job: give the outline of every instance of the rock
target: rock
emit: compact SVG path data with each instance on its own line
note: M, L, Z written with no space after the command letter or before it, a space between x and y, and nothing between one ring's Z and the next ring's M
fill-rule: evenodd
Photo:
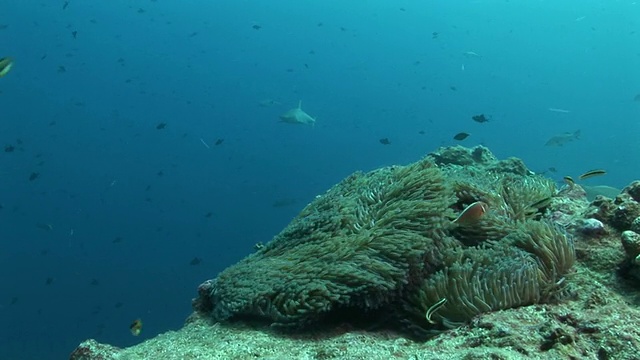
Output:
M597 236L606 234L606 230L604 224L599 220L591 218L582 220L579 226L578 230L584 234L590 236Z
M635 218L633 222L632 221L630 230L636 232L636 233L640 233L640 216L636 218Z
M597 209L593 214L594 217L604 222L621 231L630 230L633 222L640 216L640 203L635 200L635 187L632 186L636 181L623 190L623 193L619 194L614 200L601 196L597 196L591 204ZM640 196L640 189L638 189L639 194ZM628 192L631 191L634 195ZM638 182L640 188L640 181Z
M83 342L72 352L70 356L70 360L108 360L115 359L120 351L121 353L121 349L114 346L99 343L92 339L90 339Z
M636 180L623 189L623 193L624 192L630 195L636 202L640 202L640 180Z
M640 234L633 231L627 230L622 233L621 237L622 245L627 255L627 258L631 259L635 259L637 263L637 258L640 254Z

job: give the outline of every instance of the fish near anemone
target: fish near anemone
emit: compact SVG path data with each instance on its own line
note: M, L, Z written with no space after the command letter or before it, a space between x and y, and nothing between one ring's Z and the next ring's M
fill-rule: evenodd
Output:
M467 206L453 222L453 223L464 226L471 225L479 221L482 216L488 211L489 207L485 202L477 201Z

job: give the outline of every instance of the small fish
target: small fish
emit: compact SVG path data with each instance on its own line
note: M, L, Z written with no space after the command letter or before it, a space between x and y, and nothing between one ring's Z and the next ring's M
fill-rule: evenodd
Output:
M461 141L467 138L470 134L465 132L461 132L457 134L452 138L455 140Z
M488 119L484 114L479 114L481 115L476 115L472 116L472 119L477 122L480 123L484 123L489 121L489 117Z
M435 312L446 304L447 300L446 298L443 298L430 307L427 311L425 315L426 320L430 323L432 324L436 324L436 322L431 319L431 317Z
M214 146L218 146L222 144L224 141L224 139L223 138L219 138L219 140L218 138L214 144Z
M58 69L57 72L60 73L65 73L66 71L66 67L62 65L60 65L59 67L58 65Z
M69 3L69 1L65 1L63 5L62 10L64 10L68 7Z
M200 138L200 142L208 149L210 149L210 146L205 142L203 138Z
M282 105L282 103L272 99L264 99L260 101L259 100L258 105L261 107L270 107L276 105Z
M159 123L156 127L156 129L161 130L159 129L163 129L165 128L167 124L163 122Z
M389 139L387 138L383 138L379 139L379 142L384 145L390 145L391 143Z
M545 143L545 146L562 146L565 144L574 140L579 140L580 138L580 130L578 130L574 132L565 132L565 133L553 136Z
M71 32L73 38L75 39L77 38L77 34L78 32L74 30L74 31Z
M132 335L135 336L141 335L139 334L141 333L143 326L143 324L141 319L136 319L131 323L129 327Z
M551 112L564 113L570 113L570 111L568 110L557 108L548 108L547 110Z
M564 176L563 179L566 184L571 188L573 188L575 186L575 182L571 176Z
M468 58L482 58L482 56L475 52L471 51L466 51L468 52L464 52L463 55Z
M488 204L481 201L477 201L467 206L453 222L454 223L465 226L473 224L477 222L488 210Z
M52 277L48 277L47 279L46 277L45 284L46 285L51 285L53 283L54 279Z
M194 257L190 262L189 264L193 266L198 265L202 262L202 259L198 257Z
M29 181L33 181L37 179L39 177L39 173L37 172L32 172L29 177Z
M52 231L53 229L53 225L48 223L37 223L36 226L38 228L47 231Z
M580 175L578 179L583 180L591 178L597 176L605 175L606 173L606 171L601 169L595 169L586 172Z
M11 69L13 65L13 61L10 57L6 57L4 58L0 58L0 77L2 77L6 75Z
M541 209L545 208L549 206L552 200L552 197L546 197L529 205L528 207L532 209Z
M255 30L259 30L263 27L262 26L255 24L251 27Z

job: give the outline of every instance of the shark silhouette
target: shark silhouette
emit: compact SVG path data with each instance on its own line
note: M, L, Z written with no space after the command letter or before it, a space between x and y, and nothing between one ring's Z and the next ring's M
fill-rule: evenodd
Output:
M293 108L280 115L281 122L293 124L301 124L314 125L316 120L304 111L302 110L301 105L301 100L300 100L297 108Z

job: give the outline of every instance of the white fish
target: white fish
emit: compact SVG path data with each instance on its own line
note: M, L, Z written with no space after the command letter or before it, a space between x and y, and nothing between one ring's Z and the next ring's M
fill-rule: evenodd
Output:
M463 53L464 56L470 58L482 58L482 56L475 52L471 51L468 51Z
M301 124L314 125L316 120L316 119L312 117L301 109L301 101L300 99L298 107L289 110L281 115L280 116L281 122L293 124Z
M559 108L548 108L548 111L562 113L570 113L570 111L568 110L563 109Z
M204 138L200 138L201 143L208 149L210 149L210 146L202 139Z

